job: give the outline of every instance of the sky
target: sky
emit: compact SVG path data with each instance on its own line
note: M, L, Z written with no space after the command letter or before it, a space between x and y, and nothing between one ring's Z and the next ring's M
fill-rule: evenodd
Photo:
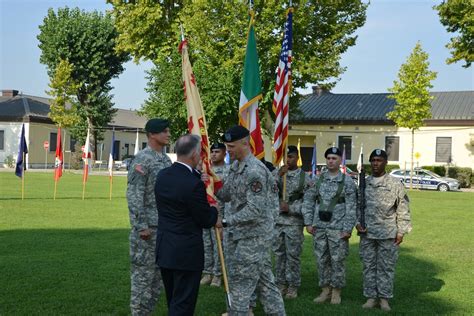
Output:
M358 37L356 45L352 47L342 56L341 65L347 68L332 92L337 93L385 93L396 78L401 64L405 62L417 42L420 41L424 50L429 54L430 69L438 73L437 79L433 83L433 91L453 91L474 90L474 67L464 69L461 63L447 65L445 61L450 55L446 45L452 36L440 23L437 12L431 8L442 1L418 0L372 0L367 11L367 21L356 33ZM104 11L111 8L102 0L0 0L0 89L16 89L27 95L46 96L49 80L45 66L39 62L40 52L38 45L39 26L50 7L55 9L66 6L77 7L87 11L95 10ZM131 109L139 109L147 98L147 94L144 90L147 82L146 73L153 65L149 62L137 64L127 62L123 73L111 82L112 86L113 101L118 108ZM311 84L305 89L301 93L311 93ZM292 53L297 58L298 51Z

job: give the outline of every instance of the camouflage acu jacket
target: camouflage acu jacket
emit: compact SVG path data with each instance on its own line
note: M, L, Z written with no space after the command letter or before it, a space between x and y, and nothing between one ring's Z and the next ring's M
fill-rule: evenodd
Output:
M405 234L411 231L412 227L411 224L409 204L409 199L402 183L396 178L386 174L381 181L375 183L373 175L366 178L366 205L365 214L367 230L366 238L379 239L386 239L395 238L398 233ZM357 219L361 216L358 214Z
M226 228L233 236L233 240L259 236L264 236L272 231L274 222L272 213L273 211L274 203L269 203L273 198L275 190L277 190L273 177L263 163L256 158L251 153L240 162L235 160L230 168L222 189L218 191L217 197L225 202L230 202L230 207L226 208L226 213L225 218L229 226Z
M275 221L276 221L276 224L287 225L303 225L303 220L302 209L304 192L309 188L311 181L308 175L300 168L294 170L290 170L287 172L286 187L286 200L289 206L289 213L281 213L278 209ZM302 172L304 176L303 186L300 193L300 181ZM282 188L283 186L283 177L279 177L278 180L279 187Z
M317 178L312 186L305 192L302 210L305 226L311 225L319 229L331 229L351 233L356 221L356 209L357 203L356 186L352 179L348 176L344 176L344 185L340 195L340 199L333 209L331 220L327 222L320 219L319 214L320 202L323 201L325 205L329 205L330 201L336 194L340 182L343 182L343 175L340 171L337 176L333 178L330 177L328 171L320 175L322 181L318 190L316 184L319 178Z
M157 227L158 223L158 215L155 198L154 190L156 178L159 171L172 165L171 160L166 154L159 153L148 146L136 155L131 164L128 174L127 197L129 212L131 227L138 230L143 230L152 227Z
M212 169L217 176L223 181L226 178L229 171L229 165L223 164L225 165L219 166L213 166ZM225 203L219 199L217 199L219 207L219 217L222 218L224 217L226 207L226 203Z

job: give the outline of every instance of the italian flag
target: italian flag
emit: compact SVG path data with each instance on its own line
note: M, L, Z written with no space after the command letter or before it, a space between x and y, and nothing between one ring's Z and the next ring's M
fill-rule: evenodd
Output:
M259 67L254 26L254 16L251 14L248 34L247 39L247 44L243 76L242 87L240 96L239 111L239 124L247 128L250 132L250 141L253 153L258 159L264 158L264 151L261 132L258 108L258 102L262 99L261 82L259 71Z

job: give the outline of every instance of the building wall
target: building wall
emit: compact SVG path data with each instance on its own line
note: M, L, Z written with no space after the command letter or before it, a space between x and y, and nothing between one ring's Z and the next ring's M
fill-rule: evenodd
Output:
M33 123L25 123L25 130L29 153L27 157L28 168L45 168L45 164L49 168L54 168L55 151L51 147L46 151L43 146L45 140L49 142L51 133L57 133L57 127L51 124ZM0 122L0 130L4 130L4 150L0 150L0 167L8 155L12 155L15 160L17 156L22 123ZM127 153L127 145L129 155L134 155L136 136L136 131L115 131L115 140L120 141L119 158L118 160L122 160L123 156ZM112 130L106 130L103 141L98 143L97 156L94 160L103 160L105 164L108 159L111 145L112 134ZM61 132L64 154L64 162L67 167L71 154L71 148L70 144L71 136L67 129L63 129ZM145 133L139 133L139 149L141 150L143 145L147 140Z
M16 160L18 154L19 146L19 140L21 132L22 124L24 123L18 122L0 122L0 131L3 131L4 138L2 143L4 144L3 149L0 149L0 167L2 167L5 160L10 155ZM29 123L25 123L25 133L28 142L28 135Z
M333 145L338 146L338 140L339 136L352 136L352 155L351 159L347 159L347 163L351 164L356 164L362 144L364 156L368 158L371 151L376 148L385 149L385 144L386 136L399 136L399 159L388 162L392 164L398 164L403 168L405 163L409 166L411 159L411 132L407 129L399 129L394 126L372 125L293 125L289 133L289 145L296 145L300 139L302 148L312 148L316 137L317 151L317 159L318 163L324 163L324 151ZM444 127L426 126L415 132L415 143L414 152L419 154L419 159L414 160L419 166L426 165L443 165L447 163L443 162L435 162L436 150L436 137L451 137L452 143L451 151L452 157L452 164L461 167L474 167L474 127L464 126L448 126Z

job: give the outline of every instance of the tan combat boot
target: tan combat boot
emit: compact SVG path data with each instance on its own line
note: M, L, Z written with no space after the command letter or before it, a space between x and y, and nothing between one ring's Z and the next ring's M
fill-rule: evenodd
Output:
M211 281L210 286L216 287L220 287L221 285L221 277L219 276L214 276L212 279L212 283Z
M362 308L367 309L371 309L376 307L377 305L377 300L373 298L369 298L362 306Z
M249 309L248 316L254 316L253 309L251 306Z
M291 286L289 286L286 293L285 298L288 299L294 299L298 297L297 291L297 287Z
M323 287L322 290L321 294L312 301L319 304L322 303L323 303L327 300L330 299L331 295L331 287Z
M203 276L200 282L200 285L206 285L211 283L211 276L207 274Z
M391 311L391 309L389 305L388 300L383 298L380 298L380 306L381 310L386 311Z
M278 288L283 298L286 295L287 291L287 286L283 284L278 284Z
M334 305L337 305L341 303L341 289L339 288L333 288L332 291L331 299L330 303Z

